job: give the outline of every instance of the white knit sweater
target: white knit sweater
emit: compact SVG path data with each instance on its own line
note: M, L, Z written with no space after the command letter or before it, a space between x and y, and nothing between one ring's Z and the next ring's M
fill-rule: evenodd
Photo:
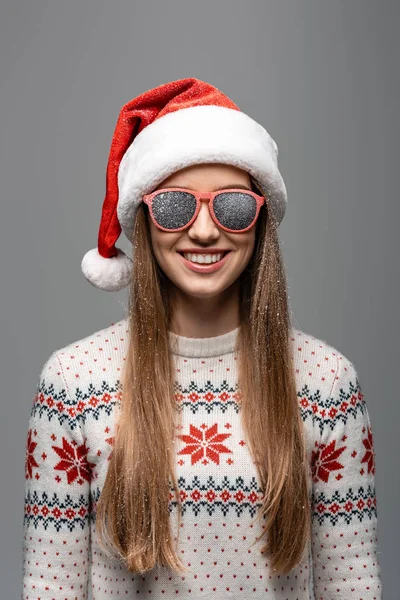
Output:
M368 411L356 372L349 360L326 342L293 328L298 401L305 429L313 482L311 503L313 530L312 540L302 562L286 576L274 575L267 557L259 552L262 541L249 548L261 529L251 523L262 498L257 473L244 439L237 396L237 329L213 338L186 338L169 332L171 342L176 341L176 399L182 407L182 427L175 440L177 475L184 509L178 551L189 572L178 576L161 567L143 575L129 572L122 563L104 554L98 545L94 527L95 506L103 485L113 444L115 407L121 398L120 377L127 345L128 332L126 319L53 353L44 366L32 407L27 438L22 598L28 600L83 600L91 593L94 600L115 598L254 599L304 600L308 599L381 600L380 569L377 552L377 509L374 482L375 465L372 433ZM176 538L176 507L171 497L170 506L173 532Z

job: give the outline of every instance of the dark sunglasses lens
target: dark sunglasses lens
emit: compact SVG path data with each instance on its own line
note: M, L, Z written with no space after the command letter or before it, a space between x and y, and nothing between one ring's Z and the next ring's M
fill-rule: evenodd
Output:
M186 192L176 191L168 191L157 194L153 199L152 205L153 215L158 224L166 229L176 229L185 226L194 215L196 207L196 198L191 194Z
M241 230L249 227L254 220L257 210L256 200L249 194L245 192L224 192L215 196L214 203L214 213L219 222L225 227L232 230Z

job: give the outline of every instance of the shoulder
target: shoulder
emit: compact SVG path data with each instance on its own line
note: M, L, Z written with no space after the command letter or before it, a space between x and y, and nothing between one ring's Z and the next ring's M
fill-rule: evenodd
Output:
M65 346L59 349L55 353L59 357L74 353L78 354L84 352L92 353L95 350L99 350L102 346L111 348L111 347L119 349L125 348L126 335L128 332L128 320L127 318L111 324L82 338L72 342Z
M314 385L318 383L331 393L336 387L337 382L346 378L346 374L350 377L357 377L354 365L348 357L341 351L326 341L311 334L297 328L292 328L292 334L291 336L293 359L296 371L302 381L312 381Z
M365 412L365 403L358 376L355 366L345 354L325 340L293 327L291 336L293 361L295 370L297 392L304 421L310 420L320 428L329 424L332 428L338 420L342 420L350 413Z
M66 388L74 388L80 385L86 387L99 380L115 379L120 373L127 347L128 335L128 320L124 319L111 324L84 337L70 343L52 353L43 366L41 374L41 381L53 381L57 380L63 382Z
M73 342L53 352L42 367L32 408L33 417L45 414L49 420L54 419L71 431L77 431L85 425L87 416L91 414L95 415L94 423L97 423L101 413L109 416L120 397L122 368L127 346L128 321L124 319Z

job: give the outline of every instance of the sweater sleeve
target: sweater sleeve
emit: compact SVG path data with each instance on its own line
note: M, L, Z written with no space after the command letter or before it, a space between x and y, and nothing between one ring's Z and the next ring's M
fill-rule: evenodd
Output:
M312 544L314 596L316 600L381 600L380 567L377 552L377 507L375 487L375 458L370 418L355 367L342 355L337 353L338 365L330 395L321 405L320 436L312 452Z
M22 570L23 580L21 600L85 600L88 594L89 550L89 498L91 465L87 460L87 450L78 418L79 406L69 395L59 360L55 352L43 367L32 406L26 441L24 522L23 527L23 561Z

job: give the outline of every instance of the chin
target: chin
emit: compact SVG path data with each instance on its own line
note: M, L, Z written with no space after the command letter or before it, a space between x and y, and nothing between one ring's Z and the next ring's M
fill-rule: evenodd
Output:
M200 283L195 286L189 287L186 285L182 286L175 284L179 288L182 293L193 298L204 299L210 298L218 296L224 292L232 284L225 285L221 285L221 281L218 285L213 286Z

